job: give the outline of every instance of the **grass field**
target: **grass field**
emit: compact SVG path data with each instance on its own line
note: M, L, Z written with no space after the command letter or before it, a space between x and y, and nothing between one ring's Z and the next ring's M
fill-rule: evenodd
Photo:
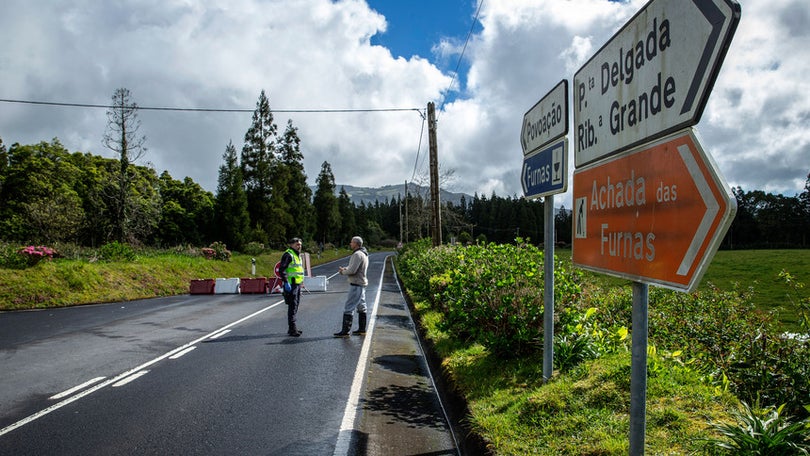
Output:
M798 329L797 318L797 301L803 299L810 299L810 250L800 250L746 250L718 251L699 285L697 289L706 289L712 285L724 290L731 290L736 286L743 289L752 288L754 302L759 309L765 311L777 310L780 320L788 330ZM586 272L587 276L591 277L607 286L629 286L630 281L596 273ZM806 284L804 288L798 291L788 286L779 276L783 270L791 274L797 281ZM572 251L560 248L556 253L559 258L570 260Z
M731 289L735 283L742 287L752 287L754 291L754 300L760 310L771 310L775 309L779 311L779 319L789 327L795 327L797 323L797 300L810 298L810 288L805 287L798 292L787 285L779 276L782 271L787 272L806 285L810 285L810 250L742 250L738 251L719 251L715 256L700 285L701 289L707 287L710 283L722 289Z

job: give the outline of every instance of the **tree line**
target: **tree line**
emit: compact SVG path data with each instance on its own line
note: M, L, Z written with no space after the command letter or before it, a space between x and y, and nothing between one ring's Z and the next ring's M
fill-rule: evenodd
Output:
M279 132L265 91L261 91L240 152L230 140L223 151L215 195L187 177L177 181L166 171L158 175L154 169L134 163L145 153L145 137L139 132L138 109L128 89L121 88L113 95L103 142L118 158L105 158L86 153L68 151L57 139L37 144L5 146L0 137L0 241L38 244L69 243L94 247L114 241L150 246L205 245L218 241L240 252L251 242L282 249L293 235L321 248L347 244L351 237L360 234L371 245L393 246L399 241L410 242L430 236L429 198L423 186L408 187L405 194L384 201L353 203L344 188L337 190L330 163L322 163L314 193L307 184L298 130L289 119L283 132ZM494 194L442 204L443 239L450 241L511 243L517 236L537 244L544 241L544 211L542 201L516 197L500 197ZM792 197L732 188L738 203L738 213L721 247L726 248L807 248L810 229L810 174L803 193ZM571 244L572 211L562 208L555 213L555 242L565 245Z

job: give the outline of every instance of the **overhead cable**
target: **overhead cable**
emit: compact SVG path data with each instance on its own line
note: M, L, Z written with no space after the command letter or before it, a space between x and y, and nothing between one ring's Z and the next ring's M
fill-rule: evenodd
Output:
M283 113L341 113L364 112L392 112L415 111L421 114L420 108L368 108L364 109L271 109L270 112ZM102 108L107 109L120 107L121 106L95 104L40 101L8 99L0 99L0 102L24 104L68 107L91 108ZM141 110L193 112L228 112L251 113L256 109L205 108L160 107L142 106L129 106Z

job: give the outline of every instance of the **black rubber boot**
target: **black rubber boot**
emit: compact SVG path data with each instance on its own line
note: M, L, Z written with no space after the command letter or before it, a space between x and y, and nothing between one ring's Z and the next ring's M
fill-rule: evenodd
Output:
M298 329L297 328L294 322L293 324L289 326L288 333L289 336L296 337L300 337L302 333L302 331Z
M334 334L335 337L346 337L350 336L350 331L352 323L353 317L351 314L343 314L342 328L340 332Z
M366 335L367 315L365 312L358 312L358 329L352 332L353 335Z

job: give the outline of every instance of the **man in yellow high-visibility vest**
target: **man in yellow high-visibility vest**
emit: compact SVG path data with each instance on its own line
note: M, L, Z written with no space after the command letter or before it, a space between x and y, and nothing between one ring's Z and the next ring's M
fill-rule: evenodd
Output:
M294 337L299 337L303 332L297 328L296 322L296 318L300 300L301 286L304 279L304 270L300 255L302 247L302 240L296 237L289 240L289 247L282 255L280 262L278 274L283 283L283 294L285 302L288 307L288 335Z

